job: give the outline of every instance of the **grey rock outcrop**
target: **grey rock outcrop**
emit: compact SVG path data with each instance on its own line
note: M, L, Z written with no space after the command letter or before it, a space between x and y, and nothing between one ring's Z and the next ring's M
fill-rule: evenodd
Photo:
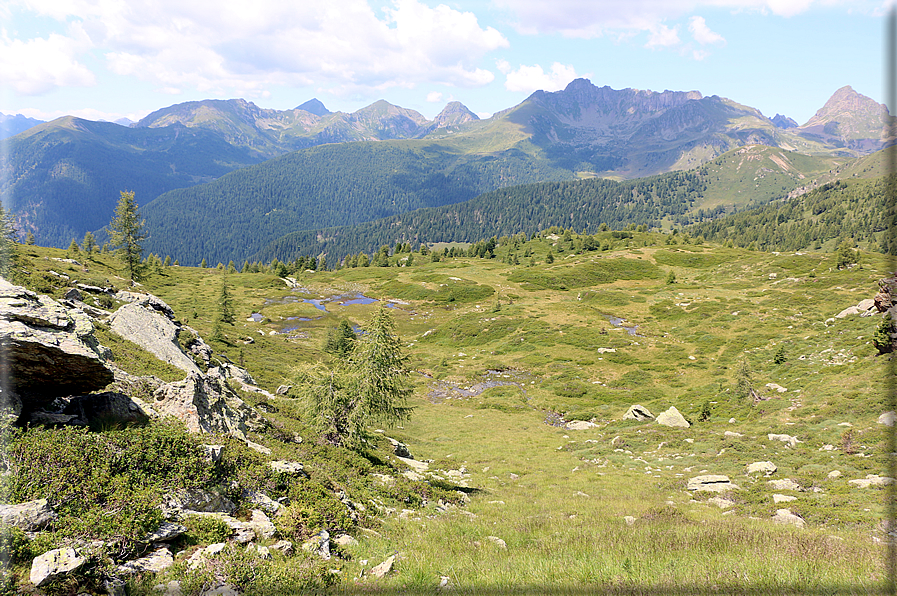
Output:
M796 437L785 434L779 434L769 433L768 436L768 440L772 441L776 440L785 443L787 447L792 448L801 442Z
M6 410L8 419L16 417L16 410L22 411L16 402L20 401L25 410L36 409L50 402L56 397L100 390L113 381L113 373L105 362L111 354L96 341L93 325L88 317L78 309L69 309L49 297L36 294L0 278L0 349L5 359L5 373L0 380L0 405Z
M728 476L713 474L709 474L690 478L687 483L687 490L701 492L699 491L714 492L725 492L738 489L739 487L731 482Z
M37 531L42 529L57 518L57 515L49 505L46 499L40 499L18 504L8 504L0 505L0 520L5 525L17 527L25 531Z
M796 525L798 527L805 527L805 520L801 517L793 513L788 509L778 509L772 519L775 523Z
M888 411L881 414L877 419L877 423L880 424L891 427L897 422L897 412L892 411Z
M180 489L166 495L163 499L163 509L169 517L178 517L183 513L206 512L218 512L228 514L235 512L237 507L231 500L221 494L200 489Z
M762 473L767 476L771 475L777 471L777 466L771 462L767 461L763 461L761 462L754 462L747 465L746 472L748 475L758 473Z
M37 587L42 587L64 577L77 570L87 562L87 558L79 556L73 548L67 547L46 552L33 559L30 574L30 581Z
M687 428L691 426L688 422L674 406L656 416L656 421L658 424L670 427L683 428Z
M170 550L166 547L162 546L145 556L128 562L118 567L119 573L126 574L130 574L150 572L155 573L161 572L171 566L174 562L174 558Z
M330 546L330 534L325 530L321 530L320 532L302 544L302 549L310 553L318 556L325 560L329 560L331 557Z
M638 404L631 405L623 416L624 420L630 420L644 421L651 420L655 418L651 412L646 408Z
M205 376L198 373L191 373L181 381L165 384L159 387L154 393L153 409L161 414L173 416L184 422L189 431L197 433L226 434L245 439L245 432L262 429L265 421L258 413L243 402L226 384L217 378Z
M113 332L145 349L161 360L188 372L201 372L193 360L183 352L176 341L182 327L174 321L174 314L170 307L158 298L146 294L143 298L120 307L110 318L110 326Z
M410 452L406 444L402 443L397 440L390 437L386 437L390 443L396 456L409 459L414 459Z

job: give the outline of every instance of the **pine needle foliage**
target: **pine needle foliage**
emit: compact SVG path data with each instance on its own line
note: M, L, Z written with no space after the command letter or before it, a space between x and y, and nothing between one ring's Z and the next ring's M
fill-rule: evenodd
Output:
M367 427L375 422L390 426L408 419L413 409L406 404L412 390L407 385L407 378L410 372L407 366L407 357L403 352L400 339L395 334L392 319L386 307L381 305L374 315L349 355L330 366L320 362L299 367L294 375L291 396L302 402L308 424L316 428L326 442L355 450L363 449L368 434Z
M133 281L137 279L142 258L143 249L141 244L147 237L144 229L145 221L140 219L134 191L121 191L119 202L116 207L114 215L107 229L113 247L117 248L126 265L129 277Z

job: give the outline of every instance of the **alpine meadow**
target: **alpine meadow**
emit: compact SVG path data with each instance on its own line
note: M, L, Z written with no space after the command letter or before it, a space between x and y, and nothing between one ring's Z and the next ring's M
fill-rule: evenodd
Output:
M316 99L288 111L266 110L244 100L186 102L158 110L129 127L68 117L33 126L10 138L4 166L12 175L0 191L0 430L4 443L0 480L0 588L4 594L218 595L327 594L847 594L888 592L889 442L897 417L889 398L897 336L896 208L889 200L893 142L880 132L886 107L844 86L803 126L721 97L694 92L615 90L578 78L558 92L537 91L520 104L484 119L452 100L435 120L381 100L352 114L330 111Z

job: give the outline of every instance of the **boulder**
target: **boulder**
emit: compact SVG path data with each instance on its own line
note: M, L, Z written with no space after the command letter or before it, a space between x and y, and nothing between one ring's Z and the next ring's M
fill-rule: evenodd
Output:
M775 523L786 524L792 524L798 527L804 527L805 523L804 519L797 515L792 513L789 509L778 509L772 519Z
M710 492L725 492L738 489L739 487L731 482L728 476L713 474L709 474L690 478L687 483L687 490L699 492L703 491Z
M168 522L162 522L159 528L155 531L148 534L143 538L142 542L146 543L167 542L175 539L187 532L188 529L184 526L179 524Z
M869 474L863 479L858 479L848 480L848 484L861 488L878 487L891 485L895 482L895 478L885 477L874 474Z
M773 493L772 497L775 504L778 504L786 502L792 502L798 499L797 497L788 495L784 495L776 493Z
M292 542L287 540L280 540L269 547L269 548L280 552L286 556L292 555L294 551L294 547Z
M670 427L685 428L691 427L689 423L675 407L670 407L669 409L661 413L656 417L656 421L658 424Z
M727 509L736 505L734 501L727 499L719 497L713 497L708 499L706 503L715 505L721 509Z
M70 309L46 296L36 294L0 278L0 349L5 357L4 367L6 373L0 377L0 405L6 412L7 418L16 418L16 411L38 409L50 402L56 397L100 390L113 381L113 371L105 364L111 353L97 342L91 320L79 309Z
M384 561L378 565L371 569L371 575L377 578L381 578L386 576L387 574L391 572L395 561L395 555L392 555Z
M347 534L343 534L339 536L333 541L338 545L344 547L349 547L358 546L358 540Z
M163 509L175 514L200 512L211 513L220 513L231 514L237 510L237 506L229 499L221 494L200 489L180 489L163 496Z
M302 545L302 549L312 554L320 556L323 560L329 560L331 557L329 542L329 533L325 530L321 530L320 532L311 538Z
M396 456L409 459L414 459L410 452L406 444L402 443L397 440L390 437L385 437L390 443Z
M169 567L174 563L174 559L170 550L167 547L163 546L158 548L145 557L126 562L118 567L118 572L126 575L147 572L156 573L160 572Z
M777 434L769 433L768 436L768 440L772 441L777 440L785 443L787 447L791 448L796 446L797 444L802 443L796 437L785 434Z
M799 491L800 487L798 483L791 479L785 478L786 479L773 480L766 482L770 487L775 490L784 490Z
M494 544L499 548L505 550L507 549L507 545L505 541L499 537L493 536L487 536L486 539Z
M121 307L110 317L110 327L113 332L145 349L161 360L190 373L200 373L199 369L193 360L183 352L177 342L177 337L181 329L180 325L175 322L173 313L168 305L157 298L148 295L144 298Z
M777 471L777 466L771 462L767 461L760 462L754 462L747 465L746 472L747 474L762 473L767 476L771 475Z
M249 522L244 523L244 527L250 529L259 537L263 539L269 539L273 537L277 531L274 525L263 511L257 509L251 510L251 518Z
M18 504L8 504L0 505L0 520L5 525L17 527L25 531L30 532L41 530L51 522L57 519L57 515L49 505L46 499L40 499Z
M569 430L585 430L596 427L597 425L589 421L570 421L565 424L565 428Z
M256 412L242 401L228 386L219 379L208 377L198 373L190 373L184 380L162 385L154 393L153 409L163 415L170 415L184 422L188 430L196 433L225 434L245 439L245 433L252 430L260 430L264 425L264 419Z
M624 421L630 419L640 421L652 420L654 417L652 413L646 408L640 405L636 404L635 405L631 405L623 416Z
M281 395L279 396L287 395L292 388L292 386L290 385L280 385L276 390L276 395Z
M78 555L72 547L66 547L46 552L33 559L30 574L30 581L37 587L44 586L64 577L77 570L86 563L87 559Z
M890 427L894 425L897 420L897 412L891 411L882 413L878 418L876 423L880 424L885 425Z
M292 461L278 460L269 462L269 466L276 472L292 475L298 475L307 476L307 474L304 470L303 464L298 462Z

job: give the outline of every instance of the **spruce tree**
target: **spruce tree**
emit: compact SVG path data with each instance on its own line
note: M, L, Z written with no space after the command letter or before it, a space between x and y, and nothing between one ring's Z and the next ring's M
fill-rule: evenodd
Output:
M219 322L232 325L235 320L232 297L231 296L227 285L226 274L222 274L222 287L218 302L219 310Z
M81 248L87 255L91 255L95 250L97 246L95 239L93 235L90 231L87 231L82 241Z
M14 260L14 255L15 231L11 215L0 204L0 275L6 275Z
M143 251L141 242L147 238L144 229L145 222L139 218L138 208L133 191L121 191L120 198L113 217L107 229L113 247L117 248L126 265L129 277L133 281L137 279Z

